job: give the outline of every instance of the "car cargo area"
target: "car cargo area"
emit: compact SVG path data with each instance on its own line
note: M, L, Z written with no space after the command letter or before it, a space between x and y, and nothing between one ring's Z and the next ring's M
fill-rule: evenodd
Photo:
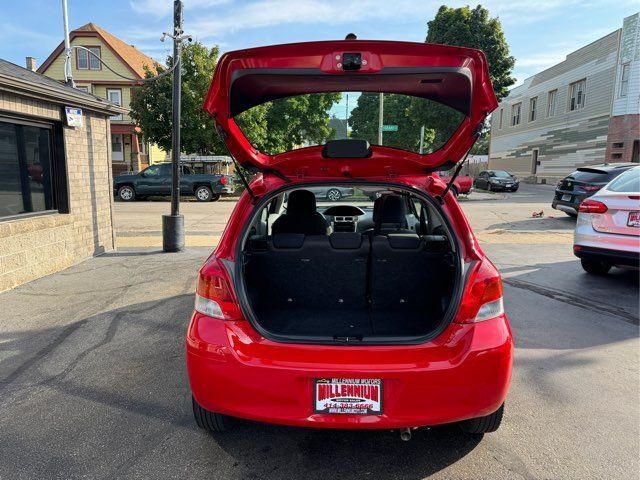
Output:
M327 206L315 204L318 195L303 189L302 194L291 193L286 208L282 197L271 202L258 217L251 228L243 249L242 276L246 300L256 322L267 332L280 336L328 338L340 341L384 337L424 337L436 331L445 322L459 273L458 256L445 225L434 206L413 196L386 192L374 192L375 203L371 200L359 201L346 198Z

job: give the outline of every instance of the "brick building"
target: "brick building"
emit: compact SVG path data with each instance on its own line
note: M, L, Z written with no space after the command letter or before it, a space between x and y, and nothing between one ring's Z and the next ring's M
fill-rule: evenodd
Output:
M93 95L65 86L50 78L0 59L0 291L65 268L85 258L114 249L112 178L110 155L110 115L122 114L125 110ZM65 107L81 108L82 126L71 126Z
M569 54L564 61L526 79L523 84L513 89L500 104L492 116L489 168L506 170L532 181L550 183L570 173L577 167L606 162L638 162L640 151L640 12L624 19L621 28Z

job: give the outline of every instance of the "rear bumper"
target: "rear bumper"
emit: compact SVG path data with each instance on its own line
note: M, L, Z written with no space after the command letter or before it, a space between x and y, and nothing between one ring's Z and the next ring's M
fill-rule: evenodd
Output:
M369 429L397 428L443 424L486 415L498 409L506 397L511 375L513 355L513 342L507 319L503 316L473 325L452 324L434 341L421 345L391 346L335 346L274 343L259 336L246 321L228 322L212 319L195 312L189 326L186 342L187 367L192 392L197 402L208 410L257 421L306 427ZM322 377L357 378L381 378L383 382L383 415L316 414L313 410L313 379Z
M576 203L559 200L556 197L552 202L552 208L568 213L575 215L578 215L579 203Z
M615 265L629 266L636 267L640 267L640 253L636 252L630 252L624 251L574 245L574 254L581 259L589 259L605 261Z
M491 190L496 191L514 191L518 190L520 184L516 184L511 187L507 187L506 185L496 184L491 184Z

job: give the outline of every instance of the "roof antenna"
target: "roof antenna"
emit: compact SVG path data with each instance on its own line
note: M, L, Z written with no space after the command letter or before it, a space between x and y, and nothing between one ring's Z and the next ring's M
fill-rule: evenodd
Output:
M345 40L357 40L357 36L353 33L348 33L345 38Z

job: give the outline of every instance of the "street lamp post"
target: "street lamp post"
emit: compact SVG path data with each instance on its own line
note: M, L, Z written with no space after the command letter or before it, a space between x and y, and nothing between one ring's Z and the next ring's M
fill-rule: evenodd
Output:
M179 213L180 183L180 161L181 141L180 136L181 102L181 38L183 31L182 0L174 0L173 60L175 67L173 71L172 110L172 177L171 214L162 216L163 238L163 251L168 252L178 252L183 250L185 242L184 227L184 216Z

